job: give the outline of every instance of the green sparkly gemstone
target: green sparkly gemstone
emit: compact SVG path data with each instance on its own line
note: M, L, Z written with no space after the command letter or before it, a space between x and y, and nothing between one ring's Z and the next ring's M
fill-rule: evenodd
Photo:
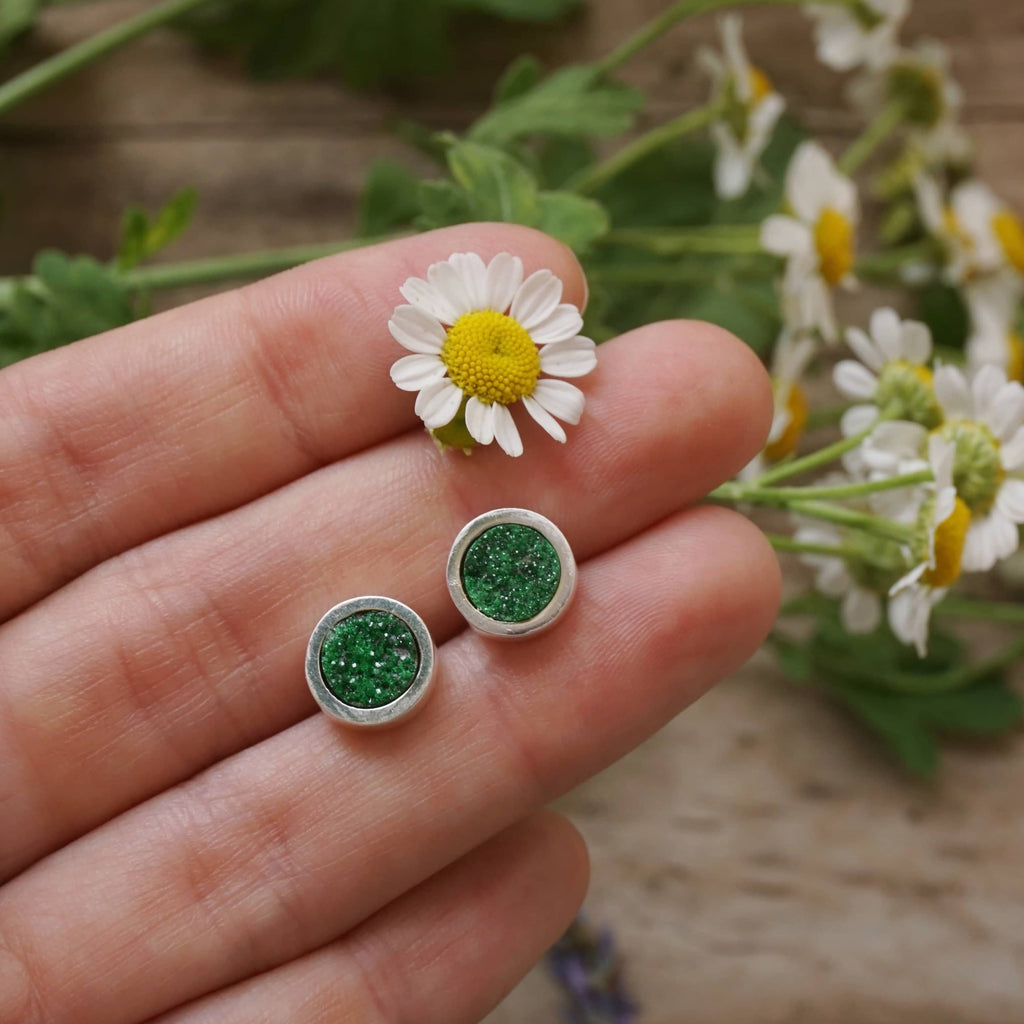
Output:
M396 615L381 611L368 611L352 614L337 624L322 643L320 654L321 671L328 689L345 704L359 708L376 708L390 703L405 693L413 681L419 666L420 657L418 644L406 623Z
M470 602L477 610L490 618L504 622L525 622L541 612L550 602L557 591L561 575L560 560L552 544L538 530L519 524L500 524L489 528L469 545L462 563L462 577L463 587Z

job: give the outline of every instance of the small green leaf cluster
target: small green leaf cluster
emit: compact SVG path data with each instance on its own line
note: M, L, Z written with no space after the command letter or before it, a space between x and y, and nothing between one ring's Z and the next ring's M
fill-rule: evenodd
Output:
M798 684L818 687L850 711L910 773L923 778L933 777L939 765L942 737L994 737L1017 729L1024 718L1024 701L1007 686L1002 668L972 665L966 644L933 623L926 657L920 659L912 649L899 642L884 625L869 636L853 636L843 629L836 602L820 595L807 594L792 611L808 613L814 617L814 631L809 641L794 641L777 632L769 640L781 668Z

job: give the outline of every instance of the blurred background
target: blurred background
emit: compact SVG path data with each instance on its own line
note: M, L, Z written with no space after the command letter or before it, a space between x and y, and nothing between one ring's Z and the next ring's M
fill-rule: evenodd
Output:
M642 747L560 804L582 829L593 856L589 919L612 928L627 958L628 979L647 1024L850 1024L983 1024L1024 1020L1024 813L1024 745L1018 737L998 743L953 745L935 782L914 782L885 759L852 721L815 694L792 689L764 654ZM329 81L253 82L233 59L203 53L182 35L157 31L21 106L0 123L0 273L23 273L44 246L109 258L115 250L120 212L132 203L156 209L181 187L194 186L200 196L194 224L168 255L180 259L339 239L352 233L363 179L372 159L390 156L417 170L417 156L388 127L393 118L407 118L437 129L464 127L487 106L496 76L516 55L531 51L548 66L593 58L665 6L663 0L592 0L575 15L542 28L468 19L456 42L452 72L421 84L361 95ZM1024 199L1024 5L1006 0L917 0L906 37L939 37L950 49L966 98L965 123L978 143L978 173L1019 211ZM809 26L797 10L764 9L745 12L747 48L811 132L838 150L862 125L843 100L843 79L815 62ZM699 44L716 42L716 20L703 17L676 28L622 76L651 95L640 126L657 123L707 98L708 84L693 58ZM37 32L5 60L8 75L148 6L120 1L57 5L43 14ZM557 994L538 968L488 1020L488 1024L557 1019ZM176 304L194 293L160 294L158 305Z

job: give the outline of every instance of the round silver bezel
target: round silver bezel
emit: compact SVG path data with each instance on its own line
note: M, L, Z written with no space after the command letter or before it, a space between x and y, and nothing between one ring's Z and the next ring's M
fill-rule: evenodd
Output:
M401 602L383 596L363 596L344 601L330 609L320 620L311 634L306 655L306 676L309 687L320 708L331 717L347 725L368 728L389 726L405 718L421 707L434 679L435 651L432 637L420 616ZM390 703L374 708L360 708L345 703L328 688L321 669L320 658L322 645L336 625L351 615L368 611L378 611L392 614L402 620L409 628L419 649L419 666L411 684L403 694Z
M504 639L519 639L531 636L551 627L566 610L575 592L577 576L576 563L571 549L564 535L550 520L533 511L516 508L502 508L485 513L473 519L460 531L453 544L447 563L447 587L454 603L471 627L483 634ZM550 602L536 616L522 622L504 622L485 615L472 604L466 593L462 578L462 564L466 553L471 544L489 528L503 524L517 524L535 529L551 543L559 559L561 572L558 586Z

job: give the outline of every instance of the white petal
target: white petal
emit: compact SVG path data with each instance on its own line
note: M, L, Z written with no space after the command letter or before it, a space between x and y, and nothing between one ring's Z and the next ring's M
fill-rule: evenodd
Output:
M1016 479L1006 479L1001 486L996 499L995 507L1005 517L1015 523L1024 523L1024 480Z
M924 323L909 320L903 322L901 332L900 345L902 352L902 358L915 365L925 365L931 357L932 349L932 338L930 329Z
M879 308L873 313L870 319L870 333L887 362L896 360L902 357L900 344L901 334L901 328L900 319L896 312L890 308Z
M427 272L427 280L436 293L444 299L455 314L456 318L477 308L474 304L461 274L451 262L441 261L431 265Z
M872 425L878 417L879 412L876 406L863 404L850 407L842 416L840 423L841 432L845 438L862 432Z
M455 306L448 297L440 292L425 280L413 277L406 280L400 289L401 294L411 304L446 324L450 325L454 323L459 314Z
M971 381L971 392L975 411L979 417L986 417L1007 382L1006 373L997 366L987 365L980 368Z
M443 377L447 368L436 355L415 354L401 358L392 365L390 375L393 381L400 389L408 391L418 391Z
M523 265L520 258L503 252L495 256L487 267L486 276L486 307L503 313L507 311L523 279Z
M877 373L881 371L886 361L885 357L881 353L866 333L861 329L854 327L847 329L845 336L847 343L859 360L866 366Z
M569 340L578 335L583 326L583 320L576 306L569 304L560 304L555 309L545 320L529 331L535 342L540 345Z
M494 411L494 437L500 447L511 457L518 457L522 455L523 449L521 439L510 412L506 406L495 403L493 407Z
M854 587L844 596L841 608L842 623L848 632L855 635L870 633L876 629L881 619L881 601L877 595L859 587Z
M902 642L914 645L920 657L924 657L927 651L928 627L932 605L920 588L913 588L902 591L889 599L888 611L889 624L893 632Z
M421 418L428 429L437 429L450 423L458 412L463 396L462 391L446 378L424 387L419 393L415 405L415 412Z
M580 421L585 405L585 396L578 387L562 380L546 379L538 381L531 398L548 412L564 421L575 425Z
M519 288L511 304L510 315L515 319L528 331L541 323L553 312L560 301L563 287L560 279L549 270L541 269L530 275Z
M940 365L934 371L933 386L936 397L947 418L970 418L973 411L970 393L965 377L957 368L947 365Z
M982 421L987 422L996 438L1002 441L1011 440L1024 421L1024 388L1015 380L1001 387L994 399L986 406L978 406L979 411L987 410ZM986 370L993 370L1002 377L1003 373L998 368L989 366L979 371L979 376Z
M1000 558L999 550L1007 550L1010 554L1017 547L1017 527L998 512L994 511L985 516L972 519L967 534L962 557L962 568L969 572L988 572Z
M855 400L869 400L874 398L877 391L878 379L871 371L861 363L854 360L841 360L834 368L834 385L845 397Z
M486 273L486 267L478 253L456 253L449 257L448 262L455 270L459 277L470 302L470 308L475 309L487 308L488 304Z
M894 420L880 423L871 436L871 447L893 455L900 459L914 459L922 457L926 449L928 436L928 431L921 425L907 421Z
M852 70L865 59L865 43L864 34L857 23L851 19L842 23L836 20L829 26L822 25L817 33L817 55L821 62L834 70L843 72Z
M561 377L580 377L592 371L597 365L596 346L592 340L582 336L578 336L570 340L552 343L541 347L539 356L541 368L545 373Z
M465 420L467 429L472 437L481 445L490 444L494 438L494 428L496 404L486 404L481 402L474 396L468 400L465 413Z
M824 148L815 142L803 142L795 153L787 170L786 197L798 218L808 224L816 224L822 211L831 204L833 187L836 175L833 161Z
M816 577L815 582L816 587L824 594L831 597L841 597L852 584L852 580L844 562L838 558L828 558Z
M1001 446L1001 457L1003 467L1009 471L1024 469L1024 427L1020 427L1011 439Z
M394 339L402 346L414 352L425 354L439 354L446 338L446 331L440 322L432 315L415 305L403 305L397 307L388 323L389 330Z
M714 165L714 185L716 194L722 199L737 199L749 190L752 178L752 163L738 147L720 142Z
M808 228L792 217L777 214L767 217L762 226L760 236L761 246L768 252L784 256L805 252L813 248L813 239Z
M567 438L565 431L549 412L545 410L541 404L531 397L525 395L521 401L530 415L550 436L561 443L565 443Z

